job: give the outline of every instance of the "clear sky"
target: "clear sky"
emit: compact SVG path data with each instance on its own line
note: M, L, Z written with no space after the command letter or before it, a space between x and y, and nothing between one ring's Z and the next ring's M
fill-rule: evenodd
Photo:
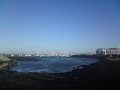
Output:
M98 48L104 48L117 47L117 45L120 45L120 0L0 0L0 52L8 53L9 52L34 52L38 51L43 52L64 52L66 51L74 53L85 53L94 52Z

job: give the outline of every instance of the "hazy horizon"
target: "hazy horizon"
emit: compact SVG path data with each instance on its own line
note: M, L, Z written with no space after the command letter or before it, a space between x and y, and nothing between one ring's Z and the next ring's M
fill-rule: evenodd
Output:
M118 0L0 0L0 53L13 53L17 52L21 53L26 52L38 52L36 51L48 53L51 52L58 52L62 53L67 51L71 53L94 53L97 48L112 48L117 47L120 43L119 38L120 40L120 1Z

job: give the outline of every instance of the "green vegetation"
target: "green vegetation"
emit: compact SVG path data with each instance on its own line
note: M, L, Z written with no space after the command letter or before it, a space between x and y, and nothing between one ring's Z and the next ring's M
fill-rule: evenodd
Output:
M2 68L8 66L10 64L7 62L3 63L0 63L0 68Z
M106 55L104 58L111 61L120 61L120 55Z
M10 58L9 60L9 58L2 55L0 55L0 72L6 69L7 71L8 68L7 67L11 66L13 62L12 63Z
M0 62L5 62L10 61L10 59L2 55L0 55Z
M120 61L120 58L116 58L118 57L114 58L110 58L107 60L114 61Z

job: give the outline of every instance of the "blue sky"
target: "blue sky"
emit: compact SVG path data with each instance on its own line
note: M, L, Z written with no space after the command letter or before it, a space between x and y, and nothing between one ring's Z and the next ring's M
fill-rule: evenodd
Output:
M13 52L34 52L38 51L43 52L63 52L67 51L73 53L84 53L95 52L96 49L101 47L106 48L113 47L117 47L117 45L120 45L120 1L118 0L0 0L0 52L4 53Z

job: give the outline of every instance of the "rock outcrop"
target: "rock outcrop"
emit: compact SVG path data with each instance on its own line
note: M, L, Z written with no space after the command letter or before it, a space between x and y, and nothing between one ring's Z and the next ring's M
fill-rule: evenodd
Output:
M11 60L9 58L2 55L0 55L0 62L6 62Z

